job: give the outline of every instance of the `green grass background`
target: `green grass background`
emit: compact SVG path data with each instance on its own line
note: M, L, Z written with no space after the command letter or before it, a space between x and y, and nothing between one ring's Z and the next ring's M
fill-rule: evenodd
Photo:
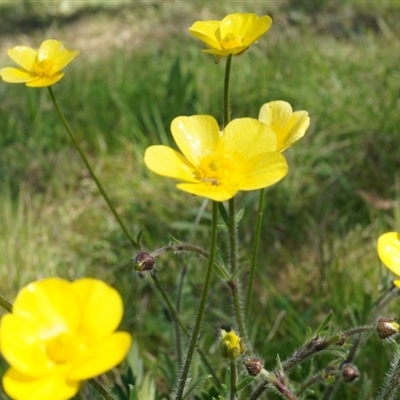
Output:
M250 337L256 353L265 359L266 368L273 369L277 353L284 360L303 342L308 326L315 328L331 309L333 313L332 327L345 329L366 323L370 317L371 304L389 287L393 276L381 266L376 253L376 240L382 232L400 229L399 211L400 125L399 99L400 81L400 3L396 1L231 1L100 2L6 2L0 4L0 66L11 65L5 49L21 43L36 47L46 38L56 38L81 52L54 91L78 139L131 232L136 236L142 231L142 248L151 251L170 242L170 235L185 242L189 238L202 200L175 190L174 183L146 171L141 155L149 144L171 143L169 125L174 116L207 113L221 121L224 60L215 66L212 56L201 53L202 45L188 34L188 27L198 19L221 19L224 15L237 11L271 15L274 22L270 32L242 56L234 58L231 79L232 115L256 117L263 102L280 99L290 102L295 110L308 110L312 123L305 137L285 153L291 168L285 180L268 190L254 300L257 312L248 316ZM141 278L132 271L132 250L82 164L56 115L47 91L2 83L0 87L0 291L11 301L21 286L34 279L55 275L71 279L83 276L96 276L119 288L127 305L123 327L132 331L148 370L153 371L160 393L171 393L177 366L170 360L174 352L171 320L149 276ZM188 256L168 254L157 260L157 275L168 293L174 298L181 266L188 265L182 315L186 322L192 324L205 266L203 261ZM358 382L340 390L337 399L366 399L374 396L388 366L392 349L371 336L355 361L362 374ZM202 346L214 353L217 326L232 324L229 292L224 282L215 279L203 332ZM239 194L237 203L245 212L240 228L241 264L245 285L250 256L258 193ZM195 233L194 243L208 246L210 217L208 208ZM298 379L328 364L332 357L320 357L292 375ZM381 310L381 315L396 315L398 300L388 309ZM309 398L324 398L322 385ZM223 368L225 362L214 354L215 365Z

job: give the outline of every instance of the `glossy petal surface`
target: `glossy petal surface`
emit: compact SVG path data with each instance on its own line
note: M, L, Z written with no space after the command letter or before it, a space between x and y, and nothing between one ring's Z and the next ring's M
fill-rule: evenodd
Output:
M55 40L46 40L41 45L37 51L27 46L17 46L7 51L10 58L23 68L14 68L8 67L0 69L0 75L5 82L14 83L24 83L30 87L48 87L59 81L65 75L61 70L69 64L79 53L77 50L73 51L67 49L62 42Z
M378 254L381 260L386 267L396 275L400 278L400 234L396 232L389 232L380 236L378 240L377 247ZM399 280L396 280L394 283L399 287Z
M259 38L268 31L272 23L271 17L267 16L259 17L255 14L249 13L236 13L227 15L222 21L208 20L210 21L196 21L189 29L191 34L202 41L208 48L203 51L217 56L217 60L221 57L225 57L231 54L238 55L242 53L254 43Z
M260 110L259 116L259 120L269 126L275 133L277 140L277 149L282 152L293 144L298 140L305 135L310 123L310 119L306 111L299 111L293 112L291 105L284 101L273 101L263 105Z
M36 398L24 395L33 389L37 398L58 400L72 397L78 389L81 380L93 377L108 370L121 362L128 352L131 341L130 335L124 332L115 332L122 318L123 308L122 301L117 291L102 281L86 278L71 283L60 278L50 278L34 282L21 289L15 300L12 313L5 315L0 322L0 351L11 367L4 377L3 382L7 392L14 399Z
M36 75L35 75L30 72L23 70L11 67L6 67L1 69L0 70L0 75L3 80L4 81L10 83L24 83L37 79Z
M201 115L189 117L178 117L171 123L171 131L183 155L165 146L152 146L146 150L144 161L150 170L164 176L172 177L182 182L176 185L181 190L217 201L230 200L239 190L253 190L263 188L274 184L285 176L288 168L284 157L276 151L277 142L276 137L271 128L257 120L249 118L236 119L230 122L223 132L219 132L218 124L213 117Z
M68 373L68 378L74 380L84 380L101 374L111 369L123 361L127 354L131 345L131 336L125 332L117 332L110 335L101 342L88 348L75 360L72 368Z
M5 391L12 399L19 400L66 400L71 398L79 391L79 381L70 381L61 376L45 375L38 379L32 378L22 374L18 371L12 368L11 368L3 375L3 386Z

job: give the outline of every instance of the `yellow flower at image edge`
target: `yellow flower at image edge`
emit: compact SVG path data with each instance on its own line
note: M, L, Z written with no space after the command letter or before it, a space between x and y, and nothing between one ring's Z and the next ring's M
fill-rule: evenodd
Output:
M306 111L299 111L293 112L291 105L284 101L271 101L273 102L265 103L261 108L259 114L259 120L269 126L274 132L277 138L277 151L281 152L285 150L305 135L310 123L310 119Z
M255 119L247 118L241 118L232 120L221 133L217 122L213 117L206 115L196 115L189 117L176 117L171 124L171 131L175 141L182 154L169 147L161 145L151 146L145 152L144 161L148 168L157 174L183 181L176 186L181 190L217 201L223 201L231 199L239 191L248 191L264 188L274 184L283 178L287 174L288 168L285 158L276 149L276 138L274 132L266 125Z
M53 40L46 40L41 45L37 51L27 46L17 46L8 50L8 54L11 59L18 64L21 68L7 67L0 69L0 75L5 82L12 83L24 83L30 87L48 87L59 81L65 74L60 71L64 68L79 54L78 50L71 51L66 48L61 41Z
M400 278L400 233L394 232L389 232L380 236L377 243L377 248L378 254L383 264L392 272ZM400 279L396 279L393 283L400 288Z
M268 31L272 23L271 18L267 15L260 17L252 13L236 13L227 15L222 21L211 20L207 21L197 21L189 28L189 32L210 48L203 50L204 52L216 55L217 61L222 57L226 57L231 54L236 56L242 53L247 49L258 39Z
M126 356L131 344L131 336L125 332L115 332L123 316L123 304L120 296L116 290L99 280L86 278L71 282L56 278L49 278L41 281L34 282L21 289L14 303L12 313L4 315L0 323L0 351L10 366L3 377L3 389L14 400L66 400L74 396L79 390L80 382L103 373L120 363Z

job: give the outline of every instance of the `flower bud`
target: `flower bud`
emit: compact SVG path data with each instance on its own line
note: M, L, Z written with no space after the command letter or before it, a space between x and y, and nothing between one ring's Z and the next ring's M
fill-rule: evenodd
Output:
M376 327L377 332L380 339L386 339L391 337L394 335L398 334L400 330L400 325L395 322L394 322L396 318L387 318L381 317L383 318L378 319Z
M358 371L357 367L351 364L345 364L342 370L342 373L343 381L348 383L351 382L352 382L357 379L360 375L359 371Z
M246 360L244 364L246 368L249 375L252 376L256 376L260 373L263 368L264 363L262 359L258 358L254 358L252 359Z
M237 358L244 353L244 346L241 340L234 330L227 332L221 328L221 338L220 351L222 356L233 360Z
M139 252L134 259L134 269L141 272L144 271L151 271L154 267L155 262L155 258L148 253L146 252Z

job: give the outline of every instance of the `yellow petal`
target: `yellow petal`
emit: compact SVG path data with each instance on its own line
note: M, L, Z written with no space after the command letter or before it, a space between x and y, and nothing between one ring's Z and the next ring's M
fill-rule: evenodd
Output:
M194 173L195 169L192 164L189 163L185 157L171 148L166 146L158 145L156 146L151 146L145 150L144 161L147 167L152 171L160 175L184 181L193 182L197 182L198 180L194 178Z
M209 21L197 21L189 28L189 32L194 36L210 47L216 49L221 49L219 42L221 38L217 38L217 34L220 25L220 21L211 20Z
M50 76L45 76L37 77L33 80L27 83L26 82L26 86L31 87L47 87L52 85L60 80L64 75L64 73L60 72Z
M79 381L66 381L63 376L46 375L38 379L27 377L16 370L11 368L3 375L3 387L6 393L12 398L16 400L66 400L71 398L79 391Z
M15 68L10 67L7 67L0 69L0 75L3 80L4 81L10 83L23 83L31 81L38 78L37 77L37 76L27 71Z
M13 48L8 50L8 54L11 59L23 68L28 71L32 71L32 68L36 58L37 52L37 51L29 47L25 46L17 46Z
M123 313L123 303L121 297L117 291L103 281L89 278L83 278L75 281L71 283L71 287L74 292L79 302L81 319L78 334L84 336L91 345L102 340L116 330L121 321Z
M255 119L249 118L239 118L231 121L226 127L223 133L222 138L224 152L230 154L235 158L236 164L238 164L257 155L271 152L276 150L277 141L274 133L271 128Z
M0 325L0 334L1 352L8 363L26 375L33 377L37 377L43 374L51 368L51 363L46 353L46 348L38 333L37 326L23 318L10 314L6 314L2 319Z
M52 62L51 67L47 74L51 75L57 73L67 65L79 54L79 50L72 51L66 48L62 42L55 40L45 40L41 45L38 51L37 56L37 61L40 62L44 60L51 60Z
M47 330L52 331L54 325L66 330L75 331L79 325L80 321L80 306L74 292L72 291L70 282L59 278L49 278L32 283L21 289L13 305L13 314L26 319L36 326L45 335Z
M381 260L386 267L399 277L400 275L400 234L396 232L389 232L380 236L378 240L377 247L378 254Z
M272 24L272 19L267 15L265 15L254 22L254 23L249 29L246 37L245 40L248 45L252 44L268 31Z
M104 341L103 341L94 346L89 347L85 351L81 353L79 358L74 361L74 365L68 374L68 378L74 380L82 380L94 377L107 371L114 367L123 361L127 354L131 345L131 336L125 332L117 332L107 337Z
M177 188L183 191L196 195L220 202L228 200L234 197L239 190L238 186L231 182L221 185L213 185L203 182L198 183L182 183L177 185Z
M290 146L304 135L309 126L310 120L306 111L298 111L293 113L291 105L284 101L273 101L263 105L260 110L259 116L259 120L272 128L276 135L277 139L277 150L282 152Z
M220 136L219 127L216 120L212 117L208 115L194 115L196 116L184 117L178 117L173 120L171 124L171 131L175 141L180 150L190 163L196 166L201 158L217 150L220 142Z
M267 16L260 18L255 14L251 13L235 13L227 16L221 21L220 30L222 39L223 37L231 35L242 38L244 43L247 47L261 36L268 30L272 23L271 17Z
M236 179L239 189L244 191L255 190L268 187L276 183L286 176L288 169L287 163L284 157L278 152L272 152L270 153L258 155L239 168L236 175Z

